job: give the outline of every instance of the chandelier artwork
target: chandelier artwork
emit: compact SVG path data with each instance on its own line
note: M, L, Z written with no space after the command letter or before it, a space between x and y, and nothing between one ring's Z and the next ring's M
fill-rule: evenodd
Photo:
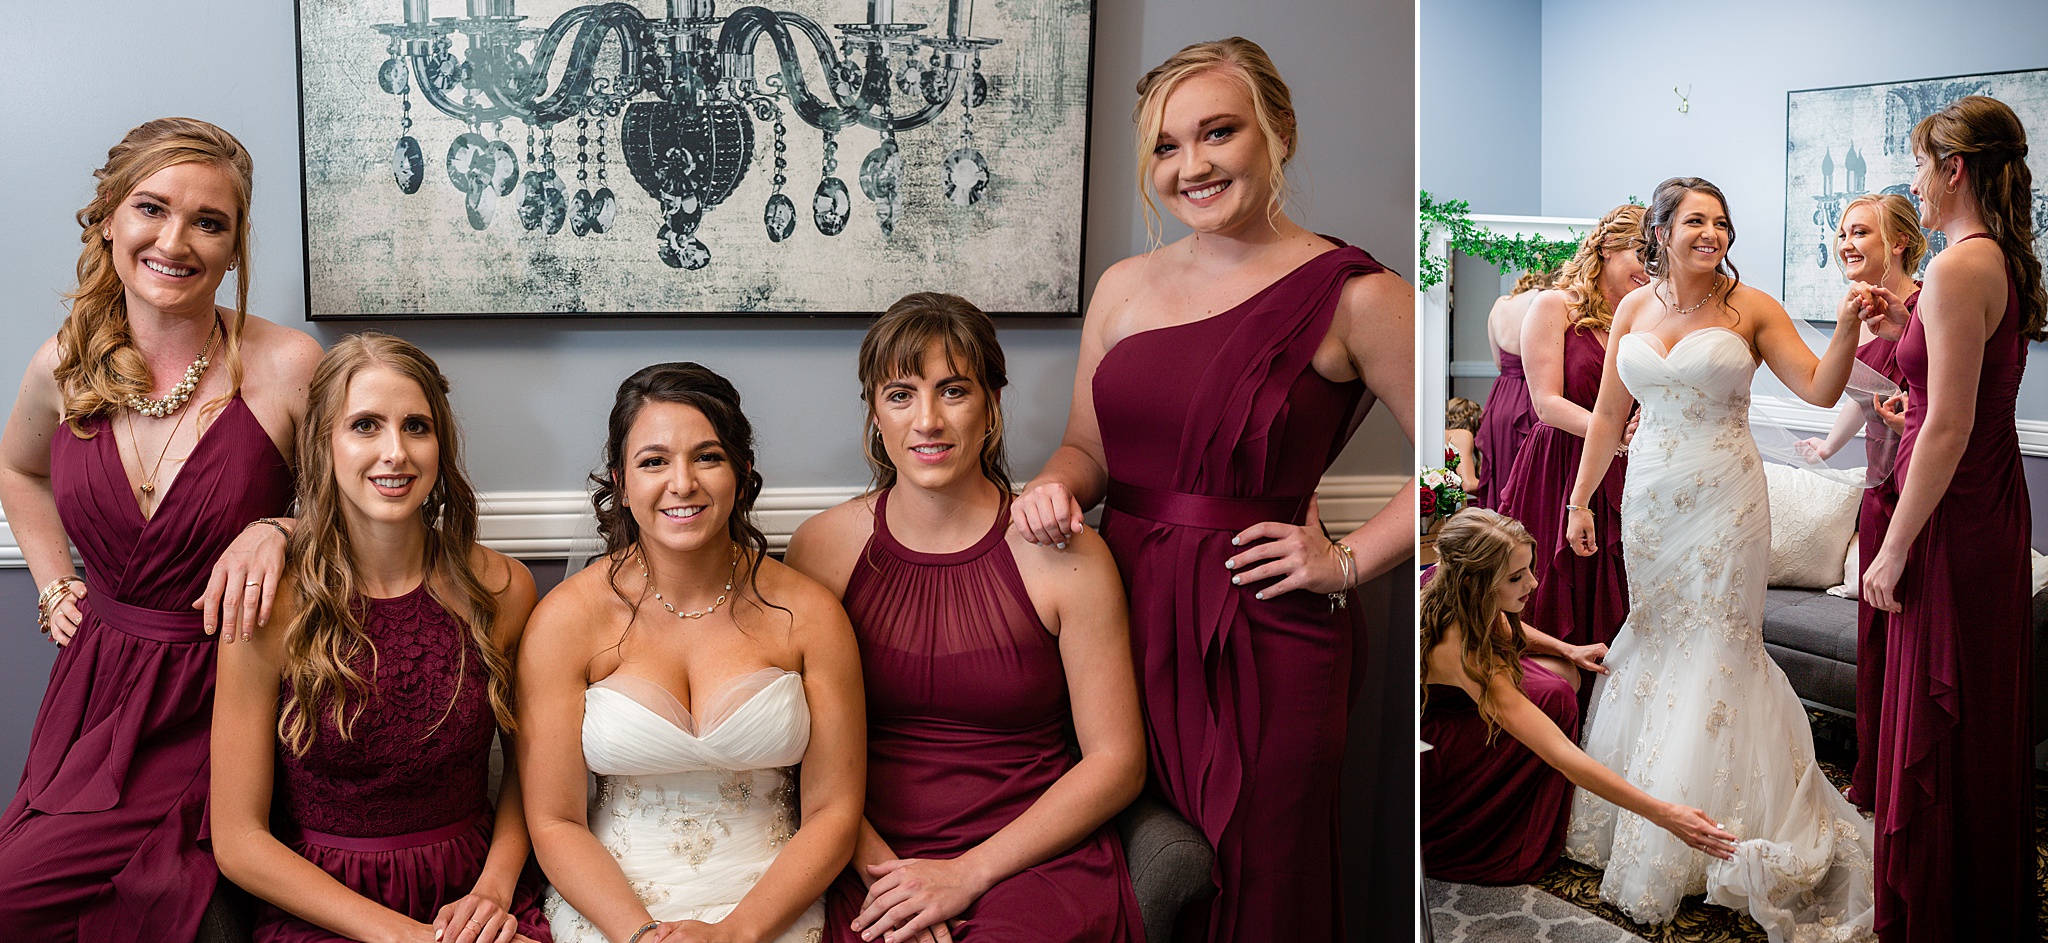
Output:
M669 267L696 271L713 263L713 250L698 235L704 217L730 199L754 165L757 146L772 149L772 191L760 209L761 226L772 243L791 239L802 214L825 237L843 233L855 207L837 157L843 135L871 131L874 143L858 167L857 183L885 237L893 233L911 180L897 135L921 132L954 135L934 182L949 203L972 207L988 193L992 171L975 140L974 111L990 97L981 54L1001 40L971 35L973 0L948 0L943 33L922 22L897 22L894 0L867 0L866 21L827 27L796 13L749 5L719 16L712 0L666 0L666 16L648 16L631 3L611 2L569 8L543 27L516 13L514 0L466 0L463 16L434 16L428 0L403 0L403 20L374 26L389 42L376 85L397 101L397 135L389 158L393 184L406 195L417 193L442 171L462 197L468 227L481 231L511 217L528 232L582 236L644 224L650 251ZM823 136L815 189L806 174L794 180L788 155L792 124ZM616 185L618 163L656 205L658 220L623 221ZM807 215L784 189L810 190Z

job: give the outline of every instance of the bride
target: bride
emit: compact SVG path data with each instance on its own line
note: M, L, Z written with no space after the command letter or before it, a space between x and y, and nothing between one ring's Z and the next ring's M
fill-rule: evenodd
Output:
M612 414L594 501L607 554L551 591L530 621L518 666L520 774L534 850L553 887L543 902L556 943L705 943L742 940L813 943L823 934L822 892L849 859L861 816L865 777L865 725L858 652L845 614L829 591L771 558L750 513L763 481L754 468L753 435L730 383L695 363L646 367L622 383ZM586 770L598 775L595 795L586 800Z
M1642 405L1621 512L1630 597L1638 601L1605 660L1610 671L1596 686L1584 750L1637 786L1702 810L1741 840L1732 861L1714 861L1626 811L1581 789L1575 800L1565 852L1605 871L1600 896L1641 923L1669 922L1681 896L1705 892L1710 902L1751 913L1773 941L1871 939L1871 827L1832 787L1816 764L1806 715L1787 679L1765 652L1761 627L1770 551L1770 525L1764 473L1748 426L1749 390L1760 357L1796 396L1817 405L1834 405L1849 376L1859 327L1856 295L1845 297L1831 344L1817 360L1777 301L1742 283L1727 254L1736 234L1719 188L1699 178L1675 178L1658 185L1645 221L1647 270L1656 281L1631 293L1617 310L1598 400L1568 511L1567 542L1581 555L1594 549L1593 516L1582 507L1606 471L1633 402Z

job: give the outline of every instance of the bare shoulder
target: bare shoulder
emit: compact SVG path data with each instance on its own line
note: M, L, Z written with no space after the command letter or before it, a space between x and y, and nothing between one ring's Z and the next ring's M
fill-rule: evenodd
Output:
M35 404L46 412L57 414L62 412L61 392L54 375L62 356L62 348L58 338L54 335L42 343L34 353L26 369L23 380L22 391L30 397Z
M791 566L822 584L837 597L843 594L854 565L874 529L874 494L867 494L853 498L813 515L797 528L790 539L785 558Z
M470 552L470 563L483 585L502 601L522 603L529 608L534 604L537 594L536 584L529 567L523 562L477 543Z
M1029 593L1035 597L1043 591L1063 596L1070 591L1094 592L1112 585L1121 588L1120 576L1115 560L1106 543L1096 530L1085 526L1069 537L1065 549L1031 543L1012 527L1006 532L1005 539Z
M276 323L256 315L245 315L243 348L244 366L250 378L277 384L303 385L308 382L323 352L318 342L305 332Z
M570 575L539 600L530 617L521 644L531 657L574 658L578 664L584 663L596 650L601 628L621 623L629 606L616 595L610 581L608 558L599 557L581 571Z
M1383 329L1390 332L1397 331L1412 335L1412 330L1401 327L1413 321L1414 296L1413 287L1393 272L1383 271L1348 279L1340 294L1338 314L1359 326L1370 326L1376 333Z
M839 598L820 582L771 557L764 557L756 574L758 589L763 600L787 612L766 608L769 619L756 621L764 625L770 638L779 632L786 638L793 656L800 661L809 653L851 644L852 630Z
M1926 281L1933 284L1942 279L1952 284L1965 279L1997 278L1996 286L2002 291L2005 274L2005 256L1993 239L1969 239L1950 245L1927 261Z
M1789 319L1789 315L1779 300L1762 290L1744 282L1736 285L1729 295L1728 304L1740 311L1745 319L1754 318Z
M1129 322L1138 298L1147 292L1148 280L1157 277L1160 269L1166 265L1162 258L1167 250L1163 248L1120 260L1105 270L1098 280L1084 317L1084 332L1091 332L1103 340L1106 349L1110 339L1120 338L1143 328Z

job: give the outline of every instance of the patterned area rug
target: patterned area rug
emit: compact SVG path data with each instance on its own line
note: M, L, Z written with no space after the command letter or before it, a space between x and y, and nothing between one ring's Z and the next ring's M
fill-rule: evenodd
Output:
M1598 898L1602 872L1565 858L1534 886L1653 943L1768 943L1765 931L1745 914L1707 903L1699 896L1684 898L1672 923L1660 926L1638 924ZM1826 776L1838 789L1846 786L1854 762L1853 721L1837 715L1808 711L1815 736L1817 758ZM2042 927L2048 927L2048 779L2037 772L2034 814L2037 849L2036 882L2045 889L2037 899Z
M1425 891L1435 943L1642 943L1642 938L1619 928L1600 917L1528 885L1488 887L1425 880Z

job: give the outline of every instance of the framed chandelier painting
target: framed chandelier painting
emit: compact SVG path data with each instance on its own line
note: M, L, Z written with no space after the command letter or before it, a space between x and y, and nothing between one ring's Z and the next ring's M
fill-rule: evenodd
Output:
M1845 277L1833 252L1833 238L1848 202L1865 193L1898 194L1913 200L1909 190L1914 170L1910 134L1919 121L1967 95L1988 95L2011 107L2028 130L2048 128L2048 69L1931 78L1860 86L1790 91L1787 98L1783 300L1788 311L1811 320L1833 322L1835 307L1844 293ZM2035 182L2034 219L2037 252L2048 252L2048 203L2040 189L2048 183L2048 150L2036 146L2026 158ZM1929 231L1928 259L1947 246L1942 233Z
M298 0L307 308L311 319L667 315L873 315L910 290L957 291L993 314L1067 316L1079 314L1093 0L771 0L772 6L717 7L715 0Z

